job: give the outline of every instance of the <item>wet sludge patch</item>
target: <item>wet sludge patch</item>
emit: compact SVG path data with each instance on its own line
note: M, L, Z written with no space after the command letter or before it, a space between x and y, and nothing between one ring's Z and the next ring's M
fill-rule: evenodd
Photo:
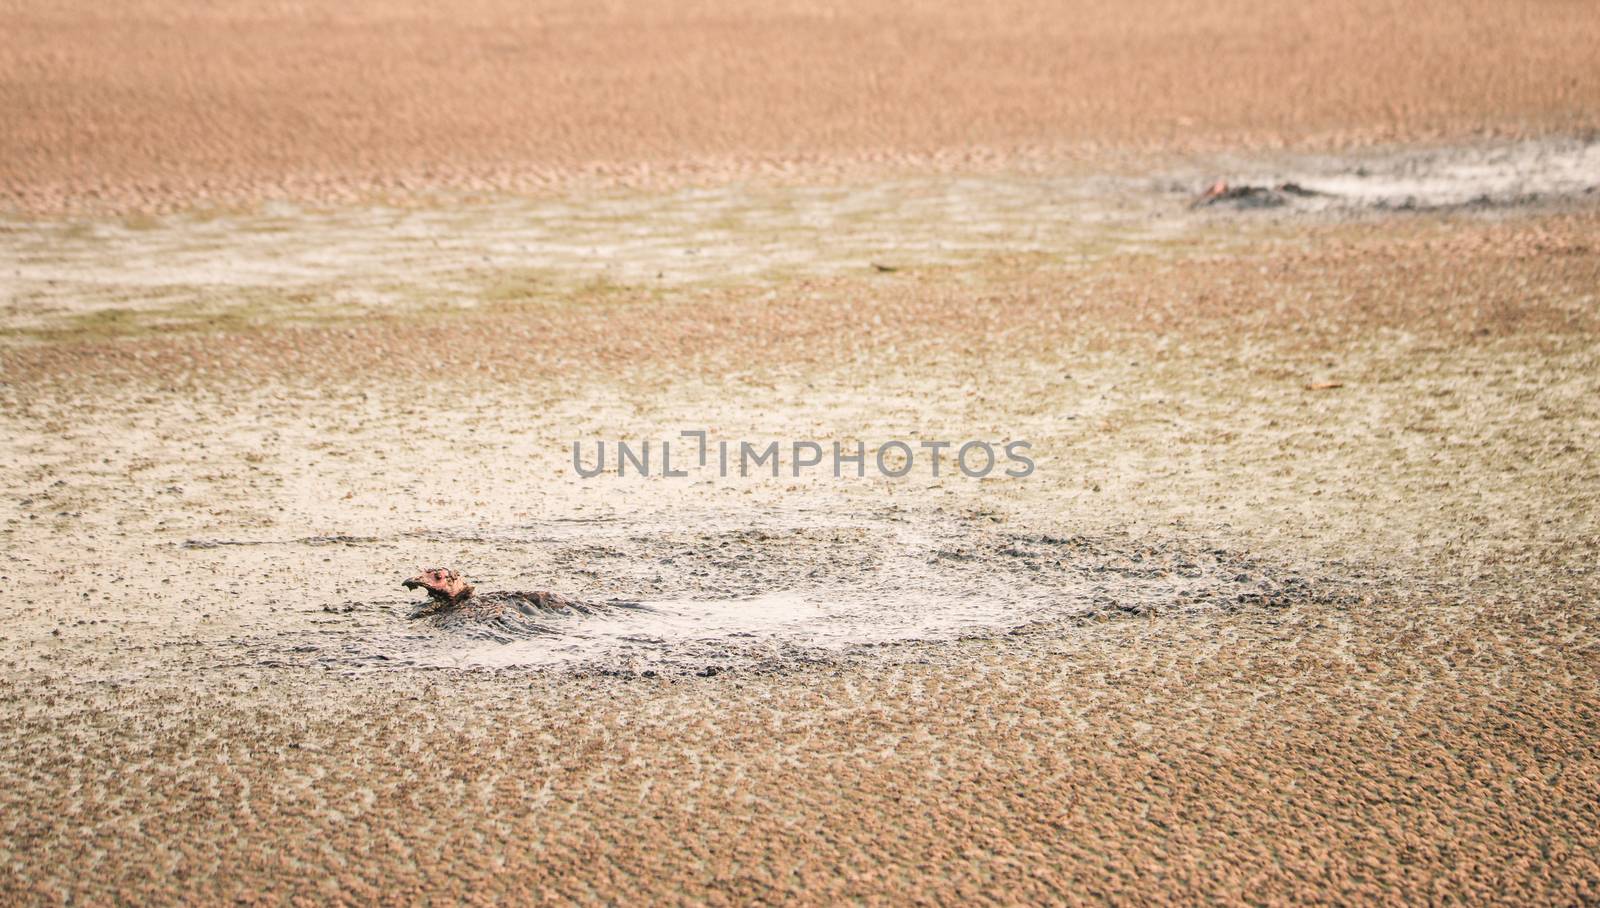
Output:
M556 604L550 603L548 594L524 592L495 592L475 596L460 605L447 608L425 608L412 613L412 621L445 631L459 634L468 639L501 644L544 637L555 637L568 632L580 621L610 616L616 612L648 612L650 608L638 602L615 600L600 602L569 600Z
M1261 160L1241 163L1230 176L1212 181L1189 203L1191 209L1342 213L1494 210L1591 200L1600 189L1600 145L1590 137L1575 137L1339 156L1291 156L1274 163ZM1192 192L1192 185L1183 185L1179 191Z
M1186 539L1028 532L995 527L982 519L914 520L892 517L839 526L781 527L700 532L643 532L638 527L585 528L585 541L542 528L496 534L503 542L520 535L523 549L549 573L528 572L539 586L562 591L555 608L534 589L505 588L523 580L474 575L470 564L461 566L481 592L461 605L435 608L409 598L329 604L323 607L334 618L284 656L284 639L271 646L274 661L352 670L392 667L507 669L563 668L614 673L683 673L748 666L826 661L880 646L1002 635L1019 629L1105 617L1169 618L1246 609L1282 609L1310 603L1355 604L1375 592L1383 580L1298 568Z

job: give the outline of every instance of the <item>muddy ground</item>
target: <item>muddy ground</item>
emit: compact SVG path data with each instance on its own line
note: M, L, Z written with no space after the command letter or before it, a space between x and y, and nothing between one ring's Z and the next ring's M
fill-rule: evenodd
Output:
M329 13L300 6L183 8L156 0L115 11L0 4L0 794L0 903L631 902L1489 902L1573 904L1600 902L1600 458L1600 186L1594 17L1574 3L1420 3L996 6L673 5L646 11L458 4L447 17L402 0ZM792 441L875 447L892 440L1031 444L1032 475L971 477L921 455L903 478L792 471ZM785 449L779 475L616 476L579 476L571 446L669 441L687 466L685 430ZM603 604L588 614L426 615L400 581L436 564L460 569L486 594L545 589Z
M1597 539L1600 255L1593 193L1539 182L1562 168L1532 166L1492 196L1341 197L1265 210L1189 206L1205 181L1184 170L1134 184L929 181L907 222L862 203L797 232L788 221L825 217L827 189L751 188L734 214L723 196L619 197L625 255L507 241L507 207L478 208L15 224L7 232L3 540L4 887L27 900L491 897L758 899L1151 897L1583 900L1596 898ZM695 428L732 440L1028 439L1038 469L1024 479L915 472L904 478L577 476L573 441L668 439ZM523 634L416 621L400 580L433 563L457 566L487 590L543 589L652 604L650 614L555 619ZM1233 179L1326 181L1399 163L1256 161ZM1456 151L1435 160L1583 160L1587 144ZM482 259L444 266L482 238Z

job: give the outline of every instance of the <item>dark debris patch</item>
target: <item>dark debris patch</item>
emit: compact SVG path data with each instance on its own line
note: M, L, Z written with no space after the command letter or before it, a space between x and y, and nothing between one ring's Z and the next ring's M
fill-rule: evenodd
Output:
M1225 181L1217 181L1191 203L1190 208L1226 206L1238 209L1254 209L1275 208L1285 206L1294 198L1305 198L1329 195L1292 182L1286 182L1271 186L1243 184L1235 185Z

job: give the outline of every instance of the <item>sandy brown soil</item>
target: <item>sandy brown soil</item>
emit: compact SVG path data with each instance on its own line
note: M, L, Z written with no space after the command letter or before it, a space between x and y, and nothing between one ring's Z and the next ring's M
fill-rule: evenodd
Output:
M579 180L644 184L771 173L897 166L922 171L1030 161L1114 160L1121 154L1446 140L1595 129L1600 90L1600 21L1585 3L1532 0L1371 0L1147 2L1009 0L985 4L781 1L712 4L687 0L596 9L591 3L474 1L443 8L418 0L383 0L337 10L310 3L122 3L114 14L87 0L0 3L0 204L28 211L160 209L175 205L248 203L268 196L327 202L362 195L407 195L425 189L542 191Z
M1594 172L1600 20L1581 2L817 4L457 5L447 14L408 0L332 12L301 5L0 3L0 330L0 903L655 902L1600 903L1600 192ZM1030 439L1039 470L1030 478L576 477L573 440L665 438L698 426L726 439ZM527 628L453 615L418 619L400 581L433 564L460 568L482 591L539 590L644 608ZM1188 206L1216 178L1322 191L1261 210Z
M136 321L11 337L4 355L6 593L1 881L11 897L410 900L425 895L677 900L1141 899L1584 902L1600 897L1597 728L1600 368L1594 289L1600 282L1593 207L1564 210L1387 216L1348 223L1253 220L1196 213L1181 244L1091 256L1005 258L804 280L780 289L702 281L655 289L284 327L270 314L158 336ZM500 586L639 596L846 583L902 524L962 533L943 550L1003 579L1048 570L1051 558L1145 561L1156 584L1215 552L1276 583L1277 596L1242 602L1138 597L1008 634L736 666L711 678L668 664L657 675L373 668L371 653L408 654L397 583L421 562L448 561ZM734 435L877 437L935 426L955 436L1009 431L1036 441L1042 470L1026 482L577 481L564 464L568 439L667 432L698 420Z

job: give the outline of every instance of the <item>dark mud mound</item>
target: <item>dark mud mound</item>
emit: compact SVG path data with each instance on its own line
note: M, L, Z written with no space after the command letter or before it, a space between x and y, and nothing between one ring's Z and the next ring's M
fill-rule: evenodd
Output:
M1329 194L1309 189L1294 182L1285 182L1272 186L1250 185L1235 185L1219 180L1191 203L1191 208L1198 208L1224 206L1240 209L1269 208L1283 207L1295 198L1312 198Z
M314 661L327 667L540 668L679 673L752 665L801 664L875 652L881 647L1003 635L1024 627L1063 627L1089 619L1175 620L1217 612L1288 609L1315 603L1355 607L1395 581L1344 565L1283 563L1182 536L1062 533L1007 527L981 514L890 511L834 518L832 525L806 514L801 525L718 529L709 518L703 530L621 523L565 528L549 525L468 531L480 562L461 565L482 588L522 586L574 593L487 592L460 601L418 609L415 600L379 600L330 609L335 613L285 661ZM430 538L455 541L443 530Z
M413 620L420 624L459 635L465 639L501 643L555 636L568 632L582 619L610 615L620 611L649 612L648 607L636 601L613 600L602 602L575 600L558 594L542 592L494 592L476 595L462 602L441 608L432 604L414 613Z

